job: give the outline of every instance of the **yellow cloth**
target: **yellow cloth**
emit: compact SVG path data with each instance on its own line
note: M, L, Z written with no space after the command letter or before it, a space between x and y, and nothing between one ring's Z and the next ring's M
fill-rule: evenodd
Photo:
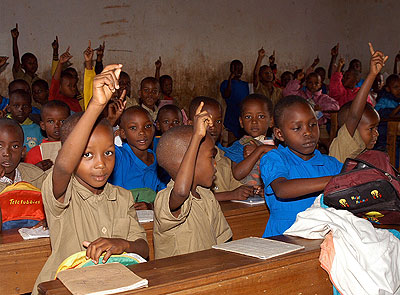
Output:
M92 97L93 93L93 80L96 75L94 68L91 70L89 70L85 68L84 77L84 88L83 93L84 109L86 110L87 107Z
M329 156L335 157L339 161L343 163L348 158L353 158L357 156L366 148L365 144L362 139L358 130L356 129L353 138L349 133L345 124L339 129L336 139L335 137L332 142L329 149Z
M217 152L215 159L216 161L216 171L213 190L215 193L222 192L231 191L241 186L243 184L234 178L231 167L231 160L223 155L226 153L217 147L216 146Z
M172 179L166 188L158 193L154 205L154 232L153 230L155 257L156 259L209 249L214 245L223 243L232 237L232 232L222 212L219 204L211 190L198 186L195 191L200 195L200 199L195 198L191 193L181 207L181 211L178 217L174 217L170 211L169 206L169 200L171 192L174 186L174 182Z
M41 282L53 279L58 267L64 259L77 252L86 250L82 244L85 241L93 241L100 237L109 238L121 238L130 241L134 241L140 238L146 240L146 233L142 226L139 224L132 196L130 192L120 187L114 186L108 183L106 184L102 193L98 195L95 195L82 185L78 181L74 176L71 179L65 194L65 199L63 203L56 200L53 194L52 172L50 172L43 184L42 191L43 201L46 213L47 221L50 229L50 236L52 252L38 277L32 294L37 294L37 285Z

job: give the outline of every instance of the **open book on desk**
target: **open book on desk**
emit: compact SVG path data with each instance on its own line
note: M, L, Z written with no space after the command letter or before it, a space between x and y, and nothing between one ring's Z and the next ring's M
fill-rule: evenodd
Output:
M241 203L245 204L254 205L264 204L265 202L264 198L256 195L257 196L251 196L245 200L230 200L233 202Z

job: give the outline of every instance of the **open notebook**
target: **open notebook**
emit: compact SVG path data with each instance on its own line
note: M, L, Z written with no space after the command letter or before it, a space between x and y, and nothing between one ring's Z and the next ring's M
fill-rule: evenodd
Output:
M127 268L127 267L119 263L108 263L106 264L100 264L83 268L65 270L59 273L57 277L73 295L79 295L84 294L93 295L114 294L148 286L148 281L138 276Z
M212 248L236 253L249 256L254 257L261 259L267 259L285 254L303 249L304 249L304 246L297 245L284 242L261 238L253 237L236 240L226 243L218 245L213 246Z

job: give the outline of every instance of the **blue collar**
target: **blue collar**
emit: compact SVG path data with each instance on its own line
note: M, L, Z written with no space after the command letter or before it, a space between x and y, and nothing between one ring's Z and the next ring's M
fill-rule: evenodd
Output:
M282 153L286 154L294 161L299 164L303 164L306 163L313 166L323 166L326 164L323 159L323 155L316 149L314 152L314 156L310 159L306 161L301 158L293 152L287 146L285 147L281 145L278 146L278 150Z

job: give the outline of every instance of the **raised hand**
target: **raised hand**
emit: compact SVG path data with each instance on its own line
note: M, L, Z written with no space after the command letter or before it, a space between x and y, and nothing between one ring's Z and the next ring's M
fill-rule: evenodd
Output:
M105 41L103 41L103 44L99 46L96 50L97 56L97 60L100 61L101 61L104 55L105 47Z
M103 71L93 79L93 96L91 102L96 103L103 106L106 105L111 98L116 89L119 89L118 81L122 66L122 64L113 64L105 67Z
M270 56L269 57L269 61L270 65L273 65L275 62L275 50L273 50L273 54Z
M342 57L341 57L338 62L338 68L341 69L341 66L342 68L345 63L345 59Z
M399 53L395 56L395 60L396 64L398 62L400 62L400 50Z
M162 65L161 58L161 57L160 55L158 60L156 60L155 65L157 69L160 69Z
M69 53L70 47L68 46L67 50L61 55L59 60L60 64L63 64L70 60L73 56Z
M7 61L9 57L5 56L0 56L0 68L5 64L6 64Z
M258 57L262 59L265 57L266 53L264 49L263 50L263 46L262 48L258 50Z
M202 137L204 137L205 136L207 131L207 126L212 127L213 125L211 118L211 116L207 111L203 111L202 109L204 105L204 102L201 102L196 111L193 124L194 126L194 134L196 134Z
M305 75L304 71L302 71L298 73L297 74L295 78L296 79L300 81L302 81L304 79Z
M88 44L88 46L86 50L84 52L84 56L85 62L91 62L93 58L94 52L94 51L91 47L91 42L89 39Z
M336 43L338 44L334 46L331 50L331 56L333 57L337 57L339 54L339 43Z
M371 54L370 68L370 72L376 75L380 72L383 67L385 63L388 59L388 56L385 56L382 52L378 51L375 51L371 43L368 43L370 52Z
M57 35L55 40L53 40L53 41L51 45L52 45L53 50L58 52L59 46L58 37Z
M19 37L18 24L19 23L16 23L16 27L11 30L11 34L13 39L17 39Z
M314 67L319 64L320 60L318 54L317 56L314 60L312 66Z
M126 94L126 90L123 90L120 98L118 99L113 99L112 103L108 104L107 120L111 123L113 127L122 114L125 108L127 102L125 99Z

